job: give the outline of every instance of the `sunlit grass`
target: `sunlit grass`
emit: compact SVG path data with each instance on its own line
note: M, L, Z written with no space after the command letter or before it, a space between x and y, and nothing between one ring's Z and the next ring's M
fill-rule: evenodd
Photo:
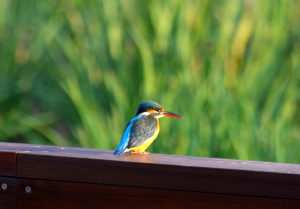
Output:
M150 152L160 153L296 163L300 163L300 117L299 94L300 72L300 0L276 1L271 0L261 1L175 1L139 1L135 0L121 1L24 1L14 2L1 0L0 8L0 140L5 141L89 147L104 149L116 149L126 124L135 114L138 103L151 100L159 103L167 110L183 115L185 119L161 118L161 132L156 140L149 148Z

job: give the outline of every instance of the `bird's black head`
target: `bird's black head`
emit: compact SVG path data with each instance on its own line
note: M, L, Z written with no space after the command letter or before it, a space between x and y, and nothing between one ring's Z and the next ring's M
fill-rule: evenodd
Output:
M136 116L144 112L148 112L151 113L155 112L159 112L163 111L163 109L158 103L151 101L145 101L147 102L140 103L138 108L137 111Z

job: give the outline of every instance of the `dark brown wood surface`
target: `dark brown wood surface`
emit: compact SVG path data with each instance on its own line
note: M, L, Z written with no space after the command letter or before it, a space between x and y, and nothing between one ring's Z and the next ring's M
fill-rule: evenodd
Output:
M131 162L152 164L171 165L186 167L197 167L225 169L248 171L263 172L274 173L293 174L300 175L300 164L277 163L256 161L248 161L227 159L196 157L172 155L157 154L143 155L126 155L116 156L112 155L113 151L111 150L88 149L84 148L78 148L54 146L39 145L15 143L6 143L0 142L0 152L17 152L20 154L34 152L51 156L70 157L74 156L74 158L87 158L103 160L109 160L123 162Z
M291 165L293 173L276 172L275 169L279 169L285 166L283 169L288 169L286 165L282 164L273 164L275 171L259 171L267 168L261 165L254 165L259 162L243 162L235 161L249 170L243 169L236 164L232 164L234 160L222 160L229 168L222 164L222 167L217 163L210 159L198 158L198 166L196 166L195 158L189 157L181 157L181 164L175 165L177 156L171 156L152 154L145 156L140 155L132 156L116 157L112 155L112 152L103 152L99 150L98 153L88 154L73 154L44 152L44 153L34 151L18 154L18 177L29 178L94 183L129 186L179 190L230 194L285 198L300 199L300 175L296 172L294 167L299 165ZM258 171L251 170L256 166ZM248 169L245 164L249 165ZM233 169L233 165L237 168ZM183 159L186 161L184 164Z
M0 209L15 209L16 207L16 179L14 178L1 178L0 176ZM8 187L5 189L1 188L5 186L2 185L4 184Z
M16 176L16 152L8 150L5 150L1 151L0 149L0 176Z
M159 164L153 162L160 160L161 155L135 156L130 156L127 161L114 160L115 157L110 153L102 153L99 151L98 155L72 156L65 155L62 157L52 153L46 153L34 152L22 153L18 155L18 177L28 178L66 181L96 183L116 185L142 187L166 189L192 191L206 192L255 196L300 199L300 178L299 174L253 171L213 168L198 166Z
M179 191L129 187L81 183L61 182L38 180L18 179L18 208L23 209L35 209L70 208L74 209L79 208L87 208L91 209L106 208L162 208L167 209L172 208L176 209L183 208L208 208L212 209L227 208L232 208L241 209L239 208L272 209L281 208L300 209L300 200L280 199L256 197L216 194L196 192ZM31 192L29 193L25 191L26 186L30 186Z
M200 204L210 204L210 208L217 208L214 204L218 205L223 204L230 206L238 207L240 201L247 205L257 208L269 206L264 204L283 206L283 205L298 206L300 198L300 165L292 164L261 162L208 158L156 154L142 155L128 155L116 156L112 155L113 151L92 149L20 144L0 143L0 153L8 152L17 153L17 178L21 178L18 189L18 199L25 205L27 200L22 197L28 193L23 193L23 182L31 183L35 187L40 184L42 186L37 190L33 190L32 194L36 191L40 191L38 196L30 196L34 202L32 208L37 208L41 202L47 202L44 198L52 192L56 193L55 184L60 185L63 196L57 198L72 197L76 198L79 193L71 193L74 189L71 185L75 184L84 190L88 188L93 191L86 191L89 196L94 197L90 193L95 190L105 197L104 204L110 205L114 196L106 197L101 188L105 188L109 194L119 191L114 188L119 188L123 196L128 191L133 192L134 196L143 200L139 193L154 194L159 194L159 198L154 195L155 199L164 198L158 201L164 206L172 208L187 203L177 198L181 195L189 200L187 196L193 197L192 202L197 199L201 200ZM176 197L180 202L174 206L166 201L168 195ZM77 204L89 205L97 200L86 198ZM61 199L61 203L73 205L70 200ZM55 204L59 204L53 200Z

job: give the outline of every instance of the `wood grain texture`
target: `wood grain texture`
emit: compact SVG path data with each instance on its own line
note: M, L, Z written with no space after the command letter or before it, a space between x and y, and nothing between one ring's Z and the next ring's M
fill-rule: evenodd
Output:
M300 199L300 165L290 164L247 161L208 158L166 155L157 154L143 155L128 155L116 156L112 155L113 151L77 148L33 145L4 143L0 143L1 149L13 150L18 152L17 165L17 177L24 178L63 181L88 183L161 189L177 190L199 192L220 193L224 194L295 199Z
M16 176L16 152L12 151L5 150L1 150L1 147L0 149L0 176Z
M114 186L95 184L47 181L41 180L36 180L18 179L18 208L23 209L35 209L70 208L74 209L79 208L87 208L91 209L106 208L126 208L130 209L135 208L162 208L167 209L172 208L177 209L184 208L206 208L210 209L229 208L234 208L238 209L243 208L268 209L283 208L296 209L300 208L300 200L294 200L267 198L243 196L239 196L194 192L163 190L144 188L139 188L119 186ZM31 186L31 193L25 193L25 186Z
M78 148L54 146L39 145L15 143L6 143L0 142L0 150L23 153L35 152L48 155L59 156L63 157L64 156L70 157L73 156L76 158L90 158L106 160L110 160L122 162L130 162L145 163L167 165L172 165L190 167L199 167L223 169L239 170L246 171L265 172L272 173L295 174L300 175L300 165L296 164L280 163L265 162L257 161L248 161L227 159L211 158L198 157L182 156L173 155L155 154L145 155L147 156L139 155L126 155L116 156L112 155L113 151L109 150L88 149L82 148Z
M16 207L16 179L14 178L0 178L0 209L15 209ZM7 187L5 190L1 188L4 182L7 186Z
M186 165L159 164L154 162L160 160L161 155L154 155L129 157L133 161L120 161L120 159L115 160L111 153L103 153L99 151L98 155L82 155L84 156L70 155L58 156L54 153L47 153L31 152L18 154L18 176L24 178L30 178L54 180L80 182L96 183L127 186L167 189L218 193L283 198L300 199L300 178L299 174L294 174L270 172L263 172L257 171L220 168L209 168L200 166L188 166L189 160ZM105 155L107 159L103 159Z

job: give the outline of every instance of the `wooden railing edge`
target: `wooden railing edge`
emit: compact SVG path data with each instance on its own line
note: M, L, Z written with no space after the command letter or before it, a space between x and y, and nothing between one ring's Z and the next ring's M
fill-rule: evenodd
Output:
M133 155L116 156L112 155L113 151L92 149L76 148L52 146L6 143L0 143L0 175L1 179L14 177L21 182L34 180L92 184L114 186L119 186L127 188L145 188L165 191L192 192L199 192L203 194L227 195L242 196L254 198L271 198L277 201L281 199L285 201L289 200L294 201L293 204L300 204L300 165L294 164L275 163L208 158L165 155L160 154L140 155L131 156Z

